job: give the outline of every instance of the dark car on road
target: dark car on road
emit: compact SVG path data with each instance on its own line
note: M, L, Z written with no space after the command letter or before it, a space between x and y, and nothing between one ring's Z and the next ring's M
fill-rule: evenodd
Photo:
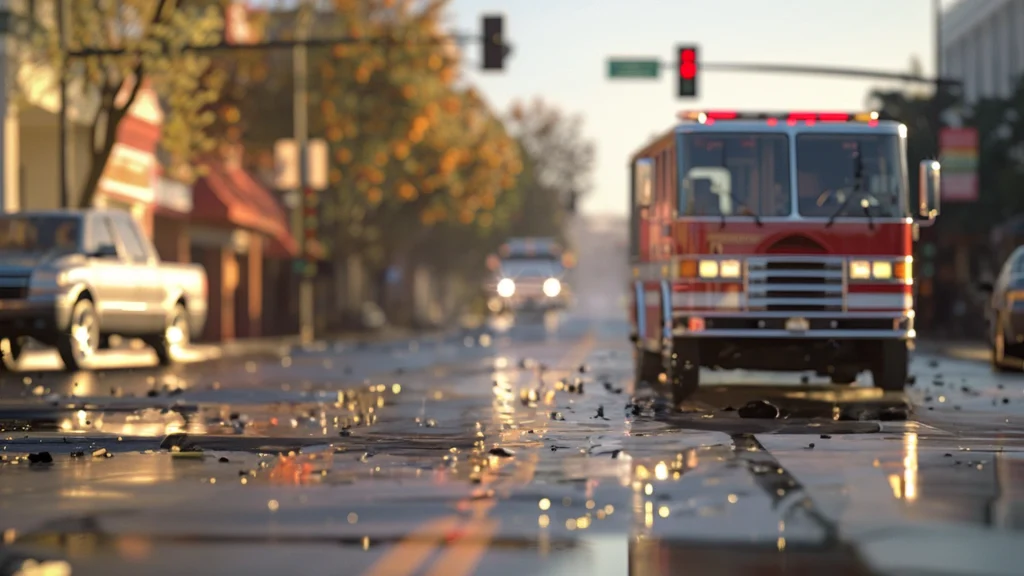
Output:
M991 283L983 282L980 287L991 294L987 310L988 323L993 367L999 370L1021 370L1024 365L1024 245L1014 250L1004 263L995 281Z

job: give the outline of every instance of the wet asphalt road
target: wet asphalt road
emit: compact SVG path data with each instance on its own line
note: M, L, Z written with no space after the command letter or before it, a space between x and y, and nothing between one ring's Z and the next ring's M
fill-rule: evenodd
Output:
M1019 574L1023 562L1024 376L993 373L984 362L918 351L912 368L917 382L904 394L884 395L866 385L838 387L793 375L708 373L706 387L678 413L634 386L625 323L613 317L567 315L557 324L526 324L383 344L322 344L284 357L212 362L163 371L143 369L72 375L50 372L4 375L0 382L0 530L0 574L10 573L26 558L49 559L74 574L335 574L339 575L602 574ZM753 400L768 400L783 411L780 418L743 418L736 409ZM50 453L53 463L29 463L27 454Z

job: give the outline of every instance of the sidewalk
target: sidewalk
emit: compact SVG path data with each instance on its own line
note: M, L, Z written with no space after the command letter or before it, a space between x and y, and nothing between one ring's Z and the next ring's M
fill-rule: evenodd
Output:
M416 338L439 336L454 334L467 328L462 326L447 329L429 330L417 330L401 328L387 328L371 332L349 332L333 334L319 338L314 342L304 346L297 335L244 339L220 343L196 343L183 350L176 360L182 364L194 364L213 360L265 356L279 357L289 355L298 348L323 349L334 343L365 343L374 344ZM96 358L96 370L152 367L157 365L156 355L151 349L136 339L114 349L98 351ZM59 371L65 369L55 348L38 348L24 351L16 372L45 371Z
M990 346L987 342L976 340L917 340L916 345L917 353L922 354L937 355L962 360L985 362L990 362L991 358Z

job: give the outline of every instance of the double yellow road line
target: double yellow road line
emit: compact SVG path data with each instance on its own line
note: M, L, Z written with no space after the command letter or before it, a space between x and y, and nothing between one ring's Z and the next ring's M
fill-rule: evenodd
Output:
M461 499L456 505L457 510L469 513L469 518L459 514L452 514L429 520L418 526L384 554L365 572L363 576L411 576L423 568L438 551L443 549L443 553L426 572L426 576L467 576L473 573L487 551L494 536L500 526L500 520L487 516L497 502L498 490L527 485L532 481L539 458L535 453L528 460L517 462L516 472L502 481L494 469L487 470L481 479L480 489L473 494L490 494L490 497L482 498L469 497ZM588 333L567 353L561 362L571 371L585 360L595 345L595 337ZM534 429L539 434L546 432L546 421L541 421Z

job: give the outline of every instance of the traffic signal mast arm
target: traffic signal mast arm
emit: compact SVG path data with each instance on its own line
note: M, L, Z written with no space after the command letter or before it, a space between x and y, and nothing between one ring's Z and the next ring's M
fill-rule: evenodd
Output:
M240 44L223 41L214 44L202 45L186 45L178 48L182 51L199 52L253 50L291 49L298 46L317 47L352 44L402 45L406 44L435 45L453 42L461 45L481 41L483 45L483 70L504 70L504 61L511 52L511 46L504 42L503 16L484 16L483 21L483 36L457 33L412 41L394 36L379 36L365 37L343 36L286 40L278 39L255 43ZM66 51L66 58L79 58L101 56L117 56L139 54L138 50L119 48L86 48Z
M659 69L666 68L675 69L678 86L678 96L682 98L697 97L698 76L702 70L738 72L826 75L894 80L923 83L949 87L955 89L962 89L962 80L939 77L931 78L915 75L888 71L854 68L807 65L719 62L702 63L699 58L699 48L695 45L685 45L677 48L675 62L668 63L656 57L650 58L622 58L614 57L609 59L609 76L613 78L657 78Z

